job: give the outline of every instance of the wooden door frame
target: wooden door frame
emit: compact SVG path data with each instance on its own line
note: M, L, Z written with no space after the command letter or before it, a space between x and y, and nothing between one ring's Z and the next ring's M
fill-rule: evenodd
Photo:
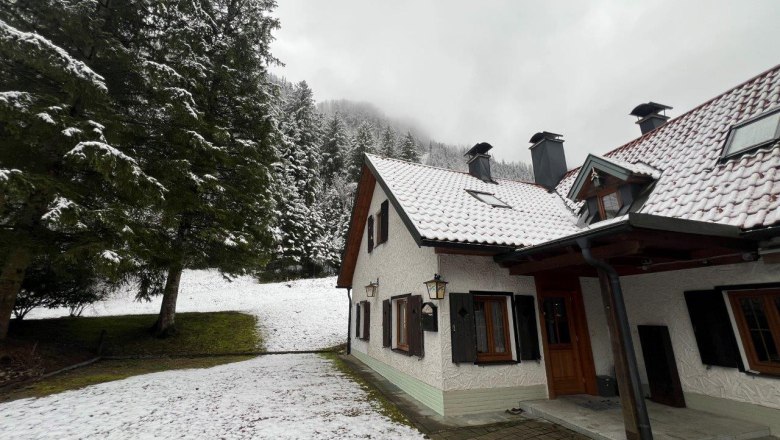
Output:
M550 361L547 332L543 316L543 301L545 297L563 293L571 295L573 308L570 312L575 321L573 326L574 334L577 338L576 344L578 356L580 360L581 372L584 377L585 393L592 395L597 395L596 375L592 349L584 306L584 302L578 278L573 280L577 283L571 281L562 283L558 279L552 282L536 277L537 303L538 312L547 380L548 398L553 399L557 397L553 384L552 367Z

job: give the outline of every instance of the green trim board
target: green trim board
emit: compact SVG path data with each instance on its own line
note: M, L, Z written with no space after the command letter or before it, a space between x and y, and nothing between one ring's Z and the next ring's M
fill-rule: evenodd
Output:
M694 393L689 393L685 392L684 395L687 406L692 409L698 410L736 419L743 420L766 426L770 429L771 435L776 436L780 436L780 409L772 408L760 405Z
M541 384L526 386L443 391L419 380L361 352L353 350L352 355L412 397L442 416L452 416L485 412L500 411L517 406L520 401L544 399L548 397L546 384Z

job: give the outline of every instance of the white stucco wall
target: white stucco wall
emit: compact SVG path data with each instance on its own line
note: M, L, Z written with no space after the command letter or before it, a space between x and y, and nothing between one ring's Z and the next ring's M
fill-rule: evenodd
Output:
M684 291L710 289L715 286L771 282L780 282L780 265L769 265L759 262L676 271L662 273L621 277L627 311L643 383L647 383L646 375L637 326L643 324L668 326L684 392L728 399L780 409L780 379L750 375L731 368L715 367L707 368L701 361L684 297ZM583 278L581 282L585 303L597 374L611 374L613 364L608 332L597 279Z
M353 318L350 324L352 333L352 350L358 351L432 386L442 390L441 369L441 332L424 332L424 356L421 358L396 352L382 346L382 301L397 295L407 294L427 296L423 282L432 278L437 268L434 250L428 247L418 247L414 240L391 203L389 209L387 242L376 246L371 253L367 253L367 228L364 228L362 240L353 278ZM354 302L368 300L371 305L370 338L368 342L354 338ZM376 184L369 211L372 216L379 211L381 203L387 198L380 185ZM366 298L364 285L379 278L378 294L373 298Z
M458 390L545 385L547 380L543 361L523 361L516 364L492 365L456 364L452 362L449 312L449 296L440 302L440 332L443 337L442 363L443 367L443 382L444 390ZM517 294L537 296L533 277L511 276L508 270L497 265L491 257L455 255L439 255L439 272L448 283L448 292L461 292L466 293L473 290L482 291L511 292ZM514 345L514 326L512 326L512 340Z

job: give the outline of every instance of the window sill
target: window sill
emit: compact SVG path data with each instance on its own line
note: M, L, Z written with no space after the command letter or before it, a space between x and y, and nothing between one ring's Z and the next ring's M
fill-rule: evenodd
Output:
M513 360L495 360L491 361L487 360L482 360L484 361L475 361L474 364L479 366L502 365L506 365L519 364L520 362L521 361Z
M410 352L407 350L402 349L398 348L391 348L392 351L398 353L408 356L411 356Z

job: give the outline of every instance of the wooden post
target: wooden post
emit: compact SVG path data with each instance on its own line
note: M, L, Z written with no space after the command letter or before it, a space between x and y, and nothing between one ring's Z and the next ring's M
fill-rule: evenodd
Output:
M625 305L621 294L613 289L609 274L603 268L597 268L600 282L602 298L608 324L620 398L627 440L652 440L652 434L649 422L636 364L636 359L630 332L625 315Z

